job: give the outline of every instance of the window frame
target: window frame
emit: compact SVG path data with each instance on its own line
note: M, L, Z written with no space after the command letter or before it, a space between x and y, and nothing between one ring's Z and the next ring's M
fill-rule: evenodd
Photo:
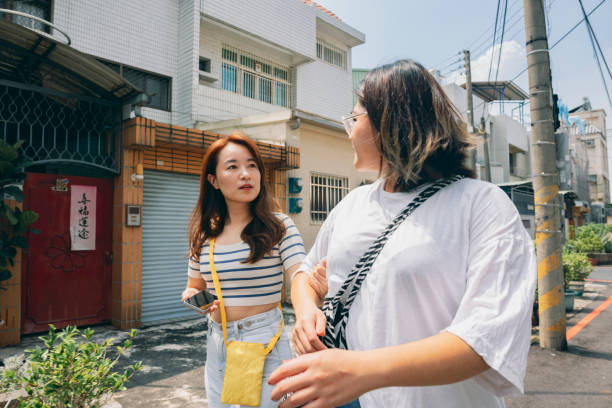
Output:
M350 190L348 177L317 172L310 172L310 206L309 210L310 216L310 223L313 225L321 225L326 219L333 208L347 195ZM320 204L315 202L320 200ZM330 198L330 192L332 195ZM324 179L325 183L322 182Z
M316 51L317 59L327 64L343 70L348 72L348 50L330 43L322 39L317 38L316 43ZM338 60L337 62L336 57Z
M221 61L221 89L235 93L262 102L291 109L291 99L292 81L290 68L228 45L222 45Z
M167 88L167 108L161 107L150 103L142 104L142 106L167 112L172 112L172 77L167 76L156 73L113 61L100 58L95 58L100 62L112 69L123 78L129 81L124 74L124 69L132 70L134 72L145 76L144 83L144 89L141 89L144 93L148 95L146 88L147 88L147 79L157 79L166 80L168 85ZM133 84L136 88L140 88L134 84Z

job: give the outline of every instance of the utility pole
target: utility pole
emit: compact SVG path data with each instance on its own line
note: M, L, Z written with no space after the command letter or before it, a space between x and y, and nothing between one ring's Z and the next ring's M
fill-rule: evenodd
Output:
M463 50L464 58L464 65L466 72L467 113L469 129L468 128L469 133L474 133L474 118L473 105L472 88L471 73L471 69L470 50ZM470 158L470 162L472 169L476 170L476 162L477 150L478 149L474 148L471 154Z
M561 256L560 206L558 197L559 185L558 171L556 163L555 143L553 124L551 74L543 0L524 0L524 14L531 117L531 135L533 150L533 178L537 256L540 341L540 346L549 349L562 350L567 348L566 335L566 320L564 302L564 279Z

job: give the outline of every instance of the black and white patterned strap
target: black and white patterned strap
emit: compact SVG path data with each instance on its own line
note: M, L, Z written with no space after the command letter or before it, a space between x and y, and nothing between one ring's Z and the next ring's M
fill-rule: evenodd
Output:
M335 296L326 298L323 304L322 309L326 317L326 332L321 341L328 347L347 349L345 333L349 310L360 289L362 283L374 262L391 235L408 216L429 198L443 188L464 177L459 175L435 182L417 195L414 200L407 205L382 232L353 268L342 286Z

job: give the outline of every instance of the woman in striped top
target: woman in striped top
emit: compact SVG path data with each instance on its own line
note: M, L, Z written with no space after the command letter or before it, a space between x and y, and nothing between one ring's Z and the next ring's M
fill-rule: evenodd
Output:
M290 277L306 255L300 233L289 217L274 211L276 206L265 185L265 168L255 143L241 134L233 134L216 141L208 149L202 163L200 195L190 221L189 236L190 245L187 288L182 293L183 300L206 288L215 294L208 256L210 239L215 238L214 259L226 311L228 341L233 340L267 344L279 329L282 317L279 308L284 270ZM217 301L209 313L205 382L209 407L223 407L220 397L225 371L225 344ZM287 336L283 333L273 350L266 357L260 407L277 406L270 399L271 387L267 385L267 376L284 361L292 357Z

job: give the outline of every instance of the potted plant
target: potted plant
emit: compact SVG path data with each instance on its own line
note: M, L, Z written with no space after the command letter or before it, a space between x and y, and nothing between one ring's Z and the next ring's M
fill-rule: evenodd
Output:
M584 290L584 286L585 280L592 270L592 266L588 259L587 255L585 253L575 252L564 250L562 258L563 258L563 264L565 285L565 289L577 292L576 296L581 296Z

